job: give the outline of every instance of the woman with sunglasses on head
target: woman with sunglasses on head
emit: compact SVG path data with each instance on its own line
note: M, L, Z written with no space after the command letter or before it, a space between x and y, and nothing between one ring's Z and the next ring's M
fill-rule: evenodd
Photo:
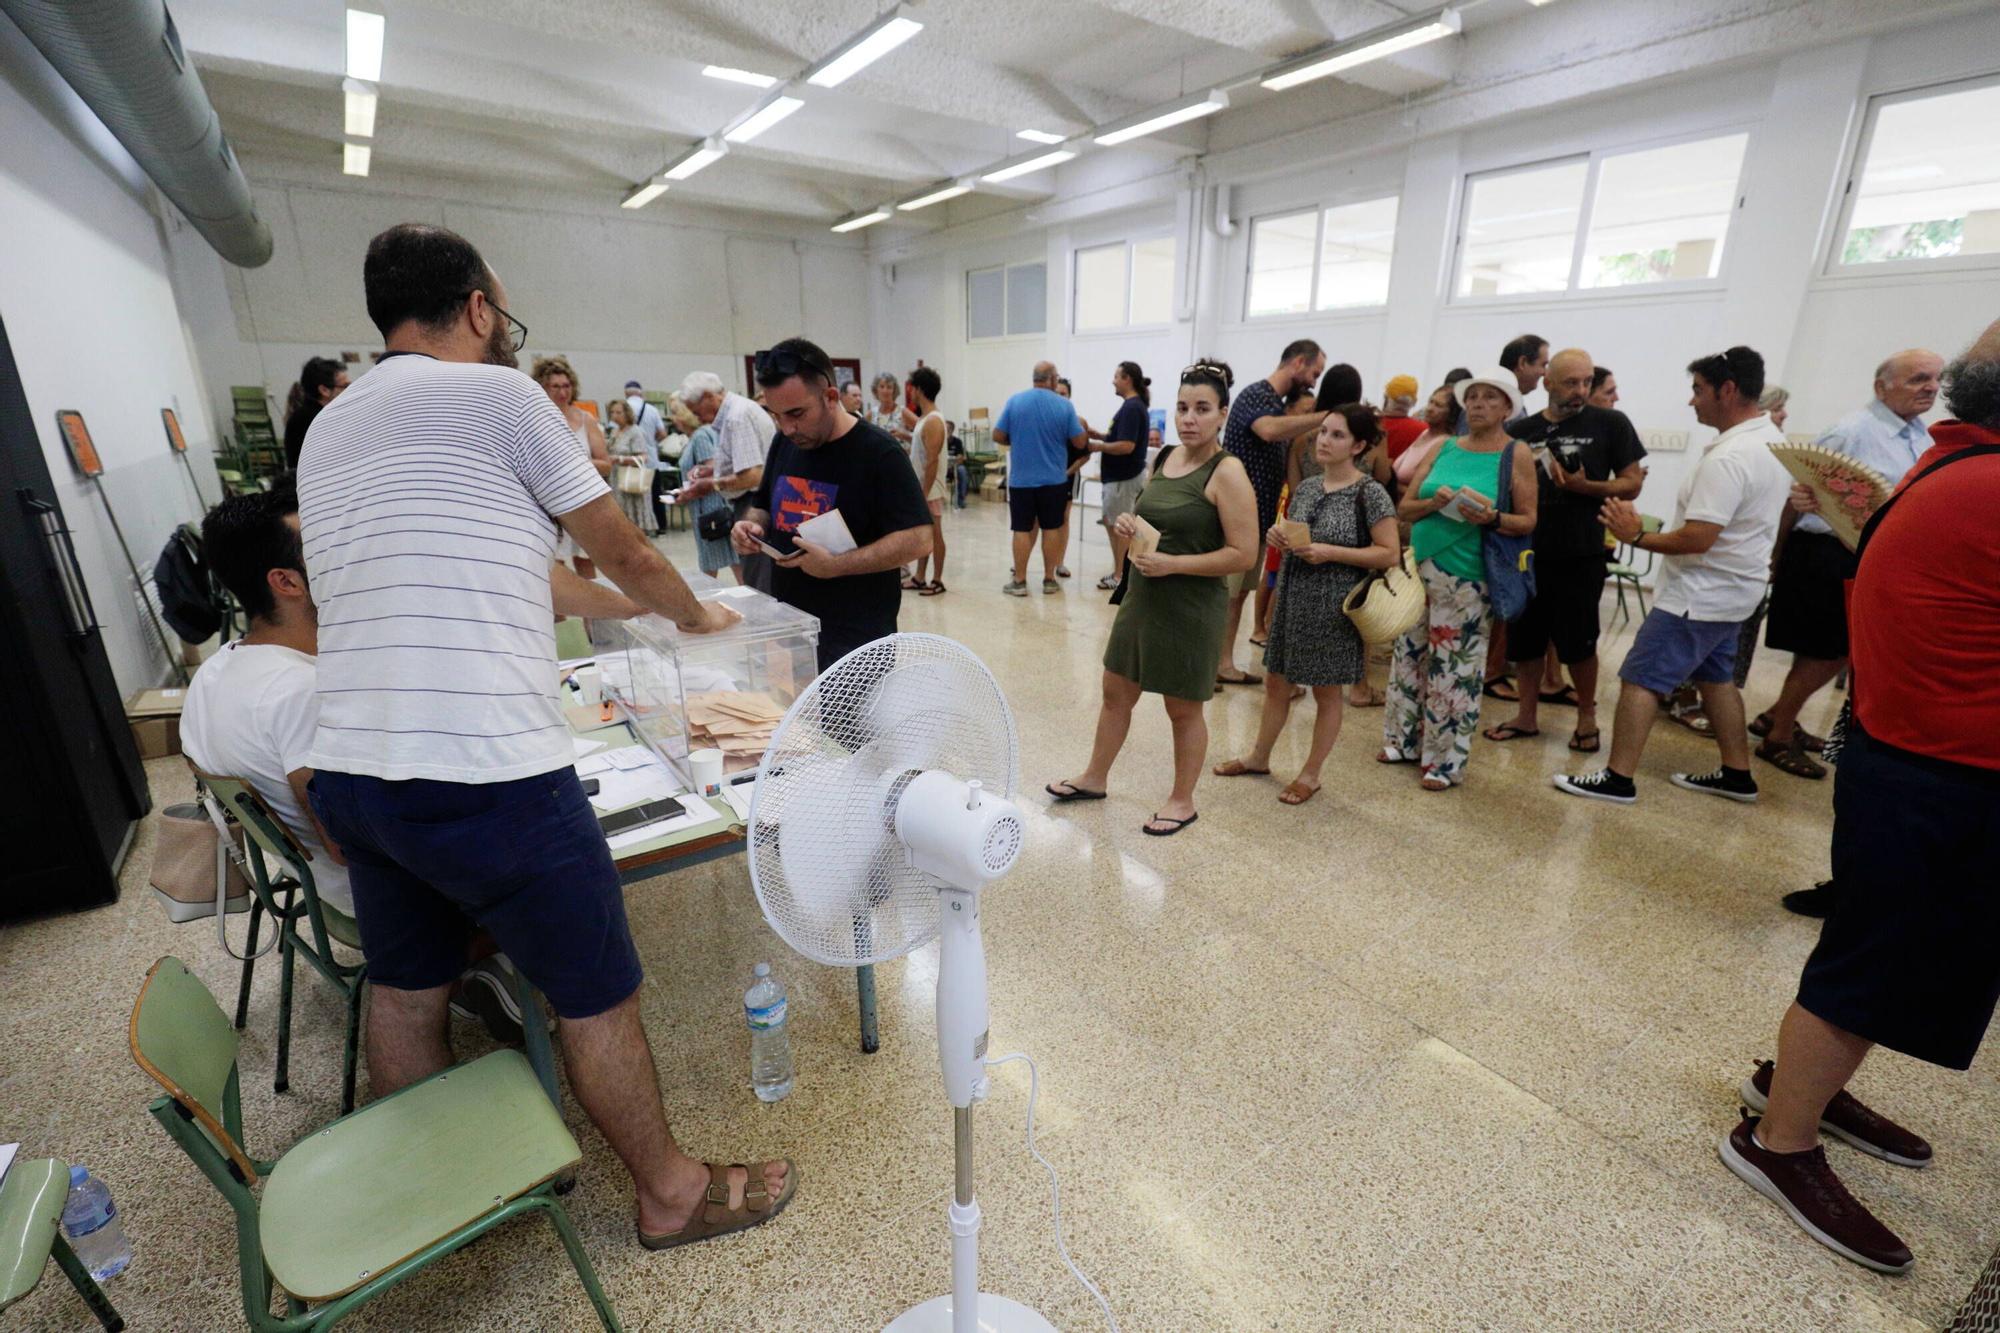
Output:
M1254 491L1240 461L1219 447L1234 376L1225 364L1205 360L1183 370L1174 414L1179 446L1157 456L1134 515L1121 516L1117 526L1126 540L1148 535L1139 520L1158 533L1158 548L1146 552L1143 539L1128 560L1124 591L1105 652L1102 701L1090 762L1082 773L1044 789L1058 802L1104 799L1109 772L1128 735L1133 710L1144 692L1161 694L1174 734L1174 779L1168 800L1141 828L1150 836L1171 836L1197 819L1193 798L1209 739L1202 707L1216 687L1214 665L1226 627L1229 578L1253 567L1261 551Z
M1366 682L1366 645L1342 609L1345 599L1367 570L1392 568L1401 558L1394 507L1384 487L1360 470L1357 463L1382 439L1375 410L1352 402L1330 410L1313 438L1318 470L1293 490L1287 519L1306 525L1306 536L1286 532L1282 521L1265 534L1272 548L1285 552L1265 662L1263 714L1255 744L1245 758L1228 760L1213 769L1218 776L1269 775L1272 749L1284 729L1297 687L1312 689L1317 713L1308 757L1298 776L1277 796L1286 805L1302 805L1321 788L1321 769L1338 736L1343 714L1343 687Z
M1516 536L1534 532L1538 483L1532 453L1524 447L1511 450L1511 509L1497 510L1501 465L1510 458L1506 421L1522 399L1513 371L1496 368L1458 382L1455 397L1467 415L1468 433L1443 440L1418 466L1396 512L1412 524L1411 545L1427 595L1427 613L1395 645L1380 763L1420 763L1423 790L1437 792L1461 784L1478 718L1490 607L1483 549L1486 529Z

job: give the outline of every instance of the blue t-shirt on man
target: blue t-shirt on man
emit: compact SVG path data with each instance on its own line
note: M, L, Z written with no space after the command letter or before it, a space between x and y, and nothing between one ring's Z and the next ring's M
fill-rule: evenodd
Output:
M994 424L995 430L1006 433L1010 450L1007 481L1010 487L1032 487L1064 484L1067 480L1067 441L1082 433L1081 422L1071 402L1048 388L1035 387L1014 394L1007 400Z

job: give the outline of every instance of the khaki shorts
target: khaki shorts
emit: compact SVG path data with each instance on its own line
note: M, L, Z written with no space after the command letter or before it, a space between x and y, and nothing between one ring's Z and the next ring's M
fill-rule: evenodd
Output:
M1138 500L1144 485L1144 477L1134 477L1128 479L1101 483L1100 522L1108 527L1125 514L1135 513Z
M1246 596L1253 593L1261 586L1264 576L1264 566L1263 549L1260 545L1258 561L1249 569L1229 577L1228 586L1232 597Z

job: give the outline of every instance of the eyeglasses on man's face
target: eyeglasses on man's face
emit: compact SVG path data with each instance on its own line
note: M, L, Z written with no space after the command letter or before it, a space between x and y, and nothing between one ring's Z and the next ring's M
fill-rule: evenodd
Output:
M512 351L519 352L524 348L528 332L527 327L487 295L486 300L487 306L505 320L509 328L509 345Z

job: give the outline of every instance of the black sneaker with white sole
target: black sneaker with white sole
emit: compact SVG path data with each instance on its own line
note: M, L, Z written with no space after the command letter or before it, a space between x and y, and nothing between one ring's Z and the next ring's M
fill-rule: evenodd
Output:
M1913 1266L1913 1256L1905 1244L1849 1193L1827 1162L1823 1147L1791 1153L1772 1152L1756 1141L1754 1132L1759 1120L1745 1113L1738 1125L1721 1139L1718 1151L1726 1167L1781 1208L1813 1238L1844 1257L1882 1273L1905 1273Z
M1859 1150L1893 1164L1920 1169L1929 1166L1935 1153L1928 1141L1874 1111L1844 1090L1836 1093L1822 1113L1819 1128ZM1745 1079L1738 1090L1751 1109L1761 1113L1766 1109L1774 1072L1774 1061L1760 1061L1752 1075Z
M495 1042L510 1046L523 1046L525 1041L520 1010L503 964L489 957L476 963L461 976L457 993L450 1003L450 1011L458 1017L482 1022Z
M1706 773L1694 774L1677 772L1670 775L1670 782L1684 789L1712 795L1742 803L1755 803L1758 798L1758 787L1746 771L1733 771L1726 768L1719 768Z
M1593 773L1580 775L1558 774L1552 776L1552 783L1558 789L1572 795L1626 805L1636 802L1636 786L1631 779L1620 776L1607 768Z

